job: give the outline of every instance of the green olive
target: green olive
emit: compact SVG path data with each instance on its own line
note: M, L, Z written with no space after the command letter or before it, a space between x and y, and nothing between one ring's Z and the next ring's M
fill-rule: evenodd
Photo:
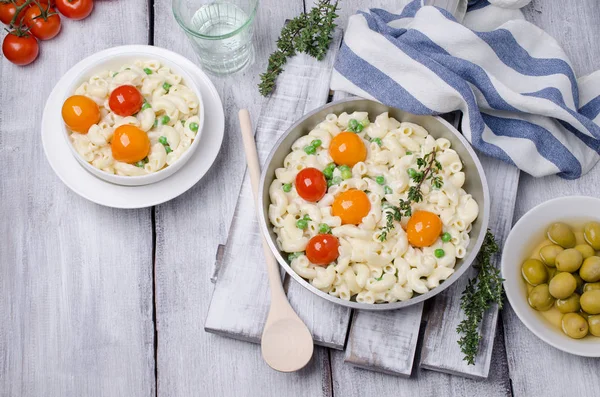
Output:
M579 312L581 308L580 303L580 294L575 293L566 299L560 299L556 300L555 305L558 310L563 313Z
M589 331L592 335L600 337L600 315L592 315L587 317L587 319L589 327Z
M575 291L577 287L577 283L575 277L571 274L567 272L563 272L558 274L550 281L549 286L549 291L551 295L555 298L560 299L565 299L572 295Z
M584 227L584 238L587 243L592 246L592 248L596 250L600 250L600 223L596 222L588 222Z
M586 336L588 332L588 324L585 318L580 315L576 313L568 313L563 316L562 321L562 329L565 334L572 338L576 339L580 339Z
M584 261L579 271L581 278L587 282L595 282L600 281L600 257L596 256L591 256Z
M528 298L528 302L530 306L536 310L541 311L546 311L550 309L553 305L555 300L549 293L549 288L548 284L541 284L534 287L530 292Z
M582 254L584 260L590 257L595 255L595 251L590 245L586 244L581 244L574 247L577 250Z
M522 265L522 275L526 282L533 286L548 282L548 274L545 265L540 261L536 259L527 259Z
M551 268L547 268L548 276L548 281L550 281L558 272L556 268L550 267Z
M548 230L547 233L548 238L554 243L559 245L564 248L573 248L576 244L576 240L575 235L571 228L566 223L558 222L551 225Z
M587 291L582 294L580 299L580 303L583 311L589 314L595 315L596 314L600 314L600 290L590 290L592 291Z
M574 272L578 270L583 262L583 258L582 254L578 251L572 248L566 249L558 254L555 261L556 267L559 271L564 272Z
M543 247L540 249L539 254L542 260L547 266L551 267L555 267L555 260L557 255L564 250L561 246L555 244L551 244Z
M597 283L585 283L583 287L583 292L585 292L595 290L600 290L600 282L595 282Z

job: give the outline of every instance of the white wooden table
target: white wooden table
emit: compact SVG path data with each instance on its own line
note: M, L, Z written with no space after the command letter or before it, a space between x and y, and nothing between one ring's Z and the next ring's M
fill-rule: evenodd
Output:
M214 285L210 282L219 245L226 242L246 166L235 114L244 106L257 118L266 102L258 95L256 85L284 20L311 6L311 1L295 0L262 0L256 26L256 63L244 72L225 78L214 78L227 114L225 141L215 165L200 182L180 198L153 208L127 211L104 208L84 200L67 189L53 173L43 155L38 131L43 105L55 82L77 61L100 50L121 44L155 44L195 59L190 46L172 16L170 0L97 1L92 17L80 22L66 21L59 38L42 44L40 58L29 67L17 67L2 59L0 63L0 280L0 396L363 396L564 396L597 396L600 389L600 361L571 356L545 345L523 326L509 307L502 311L488 379L476 381L415 367L409 379L356 369L344 363L344 352L317 346L312 364L297 374L283 374L272 371L262 362L259 346L204 332L204 325ZM536 0L524 9L527 18L553 35L566 49L578 74L583 75L600 68L600 7L595 0ZM576 182L554 177L535 179L521 173L514 221L535 205L553 197L576 194L600 196L600 171L598 167ZM342 0L340 26L364 1ZM369 4L394 9L404 1L376 0Z

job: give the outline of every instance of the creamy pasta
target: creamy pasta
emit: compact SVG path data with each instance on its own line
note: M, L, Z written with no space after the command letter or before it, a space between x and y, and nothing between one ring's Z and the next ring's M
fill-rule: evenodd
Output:
M82 133L69 130L70 139L74 147L81 157L95 167L108 173L127 176L140 176L156 172L174 163L191 145L201 127L199 112L199 99L192 89L185 85L181 76L173 72L166 66L155 60L139 60L129 64L123 65L117 70L105 70L91 77L76 89L75 94L89 98L97 104L100 114L100 120ZM144 133L143 138L147 146L139 161L117 161L114 151L113 138L115 130L124 125L135 126ZM134 86L143 98L143 104L135 114L125 117L120 116L109 106L109 99L113 90L123 86Z
M291 268L317 288L333 296L363 303L382 303L408 300L415 294L423 294L438 286L452 274L457 259L465 257L469 245L471 225L479 213L478 203L463 189L465 177L461 160L447 139L433 137L422 126L396 120L383 112L370 123L367 112L330 114L310 132L296 141L281 168L276 169L275 178L269 187L270 201L268 216L275 232L279 249L288 254ZM428 153L434 153L440 168L436 173L439 183L427 178L420 184L424 200L412 203L412 217L419 211L433 214L440 222L440 231L427 246L415 246L410 243L406 230L411 218L405 215L399 222L391 215L401 200L407 200L410 187L418 183L411 176L417 170L424 169L422 164ZM332 149L338 135L352 129L366 149L365 158L349 167L333 164ZM305 200L298 192L297 175L311 167L323 172L328 180L325 193L316 201ZM334 262L316 264L309 261L308 242L324 233L334 236L339 244ZM343 221L348 219L336 215L336 207L340 197L349 193L368 201L366 215L354 223ZM393 228L386 228L389 219L393 220Z

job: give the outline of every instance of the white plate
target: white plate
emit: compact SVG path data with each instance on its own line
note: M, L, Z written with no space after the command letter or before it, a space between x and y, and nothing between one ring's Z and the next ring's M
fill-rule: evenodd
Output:
M572 354L589 357L600 357L600 337L589 336L579 340L573 339L565 335L562 330L554 326L538 312L529 306L527 299L527 287L521 275L521 264L525 259L530 257L531 250L544 239L545 230L551 223L559 221L580 223L584 221L600 221L600 215L598 211L600 207L600 200L592 197L572 196L550 200L535 207L526 213L513 227L505 243L502 255L501 268L506 295L511 306L521 321L539 338L558 349Z
M214 161L220 149L224 134L225 119L221 100L213 84L204 72L192 62L183 56L161 48L150 46L120 46L99 52L81 61L68 71L58 82L49 96L44 111L41 128L43 148L49 163L54 171L67 187L79 195L97 204L117 208L142 208L160 204L176 197L188 190L204 176ZM78 75L81 70L103 57L141 51L167 58L186 70L193 78L201 92L204 102L206 116L204 129L199 142L200 146L186 164L174 174L163 180L152 184L140 186L125 186L113 184L98 178L85 170L74 157L62 135L62 128L54 128L63 124L61 113L62 101L70 84L70 79Z

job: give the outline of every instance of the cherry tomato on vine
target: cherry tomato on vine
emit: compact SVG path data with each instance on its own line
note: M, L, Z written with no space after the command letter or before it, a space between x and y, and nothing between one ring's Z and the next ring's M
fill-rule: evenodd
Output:
M16 4L11 2L0 2L0 21L5 24L10 24L16 12L16 7L24 4L27 0L17 0ZM15 25L19 25L24 16L26 11L29 8L24 8L19 14L19 16L15 22Z
M19 29L10 31L3 40L2 51L5 57L11 62L18 65L25 65L29 64L35 60L39 53L39 46L37 40L30 34Z
M137 88L131 85L122 85L113 90L109 98L109 107L117 115L124 117L130 116L140 111L143 104L144 100L141 94L137 89Z
M93 0L56 0L56 8L66 17L70 19L76 20L80 20L85 18L91 14L94 5Z
M297 174L295 182L296 189L300 197L311 202L315 202L321 199L325 194L327 190L327 182L323 173L319 170L315 168L310 167L302 170Z
M310 262L316 265L327 265L336 260L339 255L338 246L339 248L339 241L335 236L328 234L319 234L310 239L306 247L306 256Z
M61 28L61 22L60 17L56 11L47 4L41 4L41 8L35 5L27 9L24 16L23 21L30 29L29 31L36 37L41 40L48 40L54 38L59 32Z

